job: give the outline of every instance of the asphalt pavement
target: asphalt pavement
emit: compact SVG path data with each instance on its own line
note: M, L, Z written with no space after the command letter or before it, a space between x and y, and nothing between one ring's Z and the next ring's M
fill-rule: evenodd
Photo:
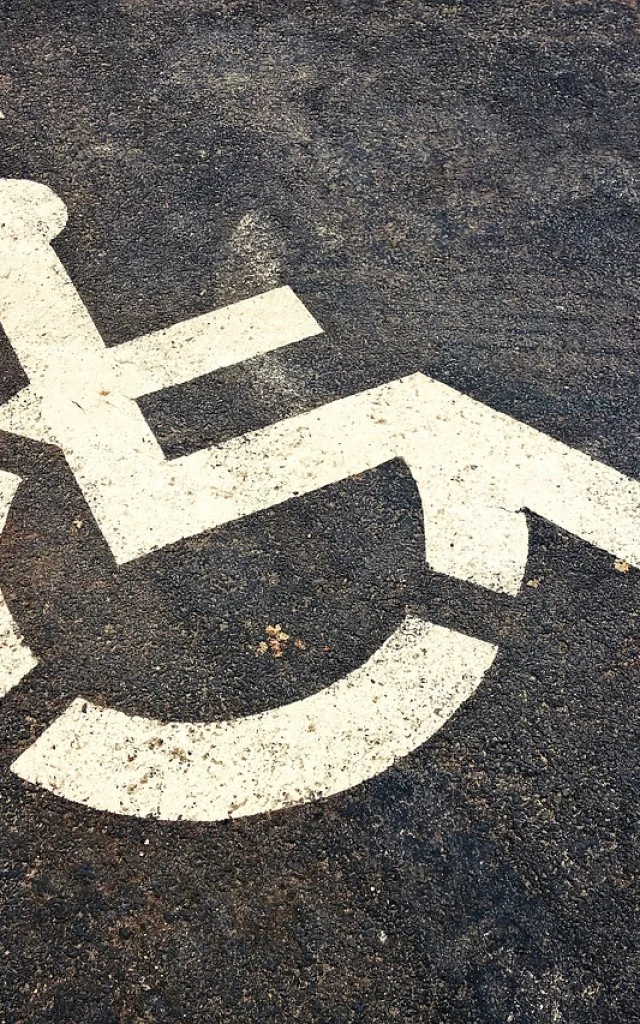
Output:
M118 565L77 475L59 445L0 431L0 470L21 479L0 538L0 586L36 666L0 700L0 1020L5 1024L268 1024L633 1024L639 1020L640 571L617 553L591 544L527 507L528 559L517 594L499 592L425 567L422 499L407 461L397 457ZM323 332L140 397L137 403L170 463L419 372L634 479L639 479L640 40L637 4L620 0L493 2L183 0L0 0L0 177L42 182L66 203L69 222L52 244L108 348L282 286L291 287ZM478 688L423 744L358 785L294 805L219 821L175 820L95 809L19 777L10 767L78 696L101 707L167 722L218 722L260 714L316 696L368 661L409 613L498 648ZM29 383L8 332L0 332L0 403L6 403Z

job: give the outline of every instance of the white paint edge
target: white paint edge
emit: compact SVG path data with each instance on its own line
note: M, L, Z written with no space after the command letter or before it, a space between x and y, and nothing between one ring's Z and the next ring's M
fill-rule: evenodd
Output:
M172 820L211 821L256 814L339 793L376 775L429 739L477 688L498 650L488 643L409 617L364 665L309 698L253 716L218 723L164 723L96 706L79 698L10 767L21 778L72 801L117 814Z
M46 421L43 415L41 399L32 387L28 386L8 400L0 409L0 430L47 444L57 445L57 439L53 430Z
M111 376L111 384L129 398L133 399L192 380L200 376L322 333L322 329L290 287L284 286L121 344L104 351L106 373ZM43 401L35 388L28 386L0 407L0 429L46 443L57 444L56 434L43 415Z
M37 660L23 640L0 589L0 699L23 680L28 673L37 665ZM20 483L20 477L0 470L0 535L4 529L12 500Z
M290 287L283 286L125 343L108 350L117 385L127 397L135 398L189 381L220 369L322 333L322 329Z

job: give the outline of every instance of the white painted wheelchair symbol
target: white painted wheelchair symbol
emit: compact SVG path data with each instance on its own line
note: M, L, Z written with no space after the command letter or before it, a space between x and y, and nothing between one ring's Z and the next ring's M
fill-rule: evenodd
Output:
M528 542L525 508L633 565L640 565L640 484L582 454L419 373L364 392L188 456L167 461L135 401L139 397L322 332L321 328L289 288L281 288L108 350L49 242L66 224L66 207L48 188L30 181L6 180L0 183L0 321L31 385L0 409L0 429L60 446L118 565L177 541L317 489L399 457L408 464L422 497L427 563L435 570L501 593L517 594L526 565ZM497 647L410 616L364 665L310 697L254 716L212 723L160 722L93 705L80 696L11 766L18 776L73 801L120 814L206 821L254 814L335 794L378 774L428 739L477 688L497 653ZM18 683L35 663L0 596L0 695ZM0 526L2 530L19 479L0 472Z

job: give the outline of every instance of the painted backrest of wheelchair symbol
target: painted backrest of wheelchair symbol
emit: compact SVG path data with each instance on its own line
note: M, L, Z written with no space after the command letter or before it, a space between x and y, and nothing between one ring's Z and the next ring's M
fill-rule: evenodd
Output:
M0 429L59 445L117 562L124 563L187 537L279 504L398 457L406 461L417 483L423 508L427 564L436 571L506 594L517 594L526 565L528 544L525 508L634 565L640 564L640 483L418 372L182 458L167 461L135 399L322 332L319 325L289 287L279 288L108 350L50 243L66 222L65 205L47 188L34 182L6 181L0 184L0 250L6 272L0 281L0 321L31 383L0 410ZM93 705L80 696L11 766L20 777L69 799L115 813L171 819L214 820L263 812L343 791L380 772L427 740L478 686L496 654L495 646L410 615L365 664L308 698L252 716L213 723L160 722ZM0 600L0 684L6 692L33 667L34 658L22 642L4 602ZM0 473L0 528L3 524L18 481L12 474Z

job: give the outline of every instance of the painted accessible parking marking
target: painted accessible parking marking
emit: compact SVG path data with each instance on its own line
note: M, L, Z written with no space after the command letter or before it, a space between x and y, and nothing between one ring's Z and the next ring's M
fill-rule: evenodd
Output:
M167 460L135 399L321 332L321 328L290 288L278 289L108 350L50 243L67 222L65 205L47 188L32 182L0 182L0 247L5 274L0 281L0 321L28 377L30 386L0 409L0 429L59 445L118 564L344 479L398 457L406 462L418 486L423 512L427 565L438 572L513 596L521 585L529 551L525 508L633 565L640 565L640 483L418 372L181 458ZM111 812L171 819L211 820L257 813L339 792L375 775L428 739L478 686L498 651L493 645L410 616L364 665L308 698L257 715L216 723L163 723L92 705L81 696L11 765L18 776L69 799ZM0 600L0 695L19 682L36 662L20 638L7 606ZM0 528L4 525L19 479L0 473Z

